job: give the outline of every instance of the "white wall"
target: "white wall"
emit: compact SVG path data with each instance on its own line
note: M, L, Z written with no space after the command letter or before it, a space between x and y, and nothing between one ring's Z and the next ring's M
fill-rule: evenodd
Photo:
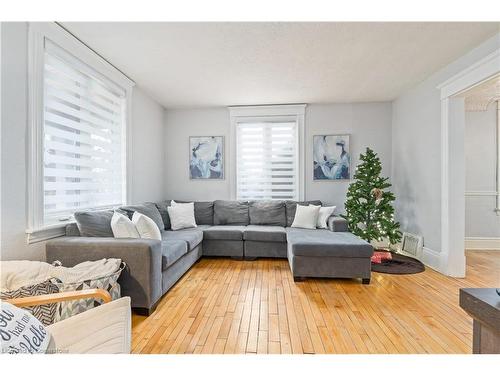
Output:
M28 28L26 23L4 23L1 32L1 68L2 72L1 89L1 188L0 211L1 219L0 254L2 260L19 259L41 260L45 259L43 242L27 245L25 232L27 221L26 185L27 161L27 138L28 114L27 103L28 98L27 79L27 32ZM140 89L136 87L133 97L132 107L133 113L132 119L131 144L133 163L131 170L133 178L132 185L132 201L137 201L163 199L163 186L164 178L162 164L164 159L163 138L163 107L145 95Z
M2 112L1 125L2 129L1 148L1 211L1 241L0 245L1 259L43 259L43 244L26 245L26 183L26 134L28 118L27 99L27 23L2 23L2 24L2 55L1 66L2 74L1 99Z
M366 103L364 104L315 104L306 106L305 123L306 143L305 195L305 199L320 199L326 202L335 204L342 209L349 181L312 181L312 147L313 135L324 134L351 134L351 153L354 166L358 161L359 153L364 151L367 145L379 153L384 168L383 173L389 176L391 168L391 103ZM206 108L204 109L174 109L165 111L166 182L165 191L168 198L192 200L230 199L230 186L228 177L224 181L189 180L189 159L188 140L189 136L204 135L225 135L225 155L229 158L230 126L229 112L227 108ZM226 158L225 164L226 172L231 161Z
M165 194L168 199L191 200L205 200L230 199L230 188L227 173L229 166L229 159L224 161L225 172L226 176L224 180L213 180L205 181L189 179L189 136L203 136L207 135L224 136L225 148L224 157L229 155L229 135L230 125L228 108L214 108L165 110L165 140L164 145L166 154L165 159Z
M392 141L392 176L395 194L397 198L395 206L397 217L402 223L402 229L419 234L424 235L424 246L436 252L441 251L441 203L440 164L441 152L440 148L441 124L440 93L437 86L461 71L499 48L500 34L483 43L468 53L437 72L415 87L407 91L393 102Z
M132 117L131 142L130 151L132 155L131 166L132 185L131 189L132 195L131 199L132 203L141 203L147 201L158 201L165 198L164 185L165 180L164 175L164 161L165 157L164 134L164 108L144 93L137 85L134 89L132 99Z
M500 216L494 212L496 205L496 197L492 195L481 195L481 193L496 192L496 145L497 109L495 103L489 105L488 111L466 112L465 119L466 196L465 237L477 237L500 238Z
M358 164L360 153L365 152L367 146L371 148L379 155L383 167L382 174L386 177L390 177L391 167L391 112L391 103L362 103L358 104L325 104L309 105L306 110L305 175L305 199L319 199L325 202L334 204L338 207L340 212L344 212L344 204L347 190L351 181L313 181L313 161L312 148L314 135L343 134L350 134L351 172L351 178L354 174L354 167Z

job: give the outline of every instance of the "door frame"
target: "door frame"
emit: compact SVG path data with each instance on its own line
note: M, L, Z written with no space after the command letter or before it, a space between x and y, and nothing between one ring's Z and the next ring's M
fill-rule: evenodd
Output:
M465 277L465 161L464 146L465 142L464 131L464 111L463 98L456 98L459 94L471 88L500 73L500 48L493 52L439 85L441 104L441 248L439 264L439 270L449 276L458 277Z

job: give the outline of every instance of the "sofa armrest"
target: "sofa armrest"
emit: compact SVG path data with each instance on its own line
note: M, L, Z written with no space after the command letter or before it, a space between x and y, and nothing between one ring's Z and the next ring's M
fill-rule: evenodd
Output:
M46 258L49 263L58 260L67 268L86 261L94 261L105 258L119 258L127 264L120 277L119 281L123 296L130 296L132 301L132 307L151 308L162 295L161 290L162 254L161 241L145 239L119 239L104 237L64 237L46 242Z
M341 217L333 215L329 217L327 222L329 230L335 232L348 232L348 221L345 219Z

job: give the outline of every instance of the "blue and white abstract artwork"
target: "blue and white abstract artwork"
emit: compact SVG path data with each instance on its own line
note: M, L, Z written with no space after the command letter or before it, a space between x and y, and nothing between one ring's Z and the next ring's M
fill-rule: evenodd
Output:
M313 176L314 180L335 180L350 179L350 162L349 139L349 135L315 135L313 138Z
M205 136L201 137L189 137L190 157L190 179L224 179L224 147L223 136Z

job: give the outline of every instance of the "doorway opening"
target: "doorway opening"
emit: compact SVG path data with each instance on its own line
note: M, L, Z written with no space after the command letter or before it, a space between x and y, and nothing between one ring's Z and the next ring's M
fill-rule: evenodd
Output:
M500 76L496 76L458 95L464 98L465 114L465 245L465 250L500 250L500 141Z
M442 249L440 254L439 265L440 270L447 275L455 277L465 277L466 266L465 257L465 203L466 181L465 154L466 101L467 93L471 93L474 88L478 88L490 80L496 80L500 78L500 48L463 71L449 79L438 87L441 91L441 217Z

